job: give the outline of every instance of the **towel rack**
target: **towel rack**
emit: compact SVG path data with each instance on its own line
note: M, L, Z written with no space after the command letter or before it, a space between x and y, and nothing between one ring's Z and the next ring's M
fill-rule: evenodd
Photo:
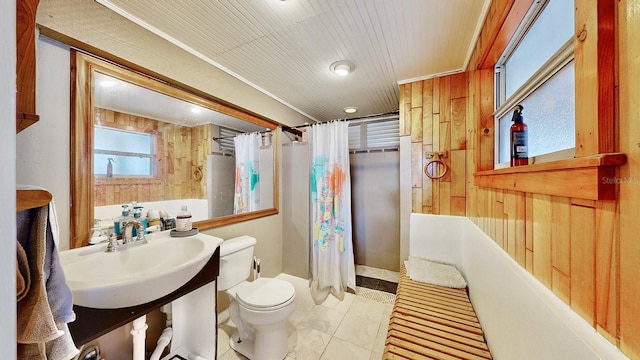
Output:
M50 203L52 199L52 194L45 190L35 189L30 190L16 190L16 212L44 206Z

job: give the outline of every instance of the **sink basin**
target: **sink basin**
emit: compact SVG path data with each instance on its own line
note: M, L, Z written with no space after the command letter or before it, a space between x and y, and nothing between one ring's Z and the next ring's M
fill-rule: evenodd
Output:
M223 240L206 234L198 234L188 237L170 237L169 231L147 235L148 243L135 246L109 253L105 252L106 245L96 245L59 252L60 259L68 285L72 291L74 304L87 307L105 309L135 306L155 300L176 290L193 278L205 265Z

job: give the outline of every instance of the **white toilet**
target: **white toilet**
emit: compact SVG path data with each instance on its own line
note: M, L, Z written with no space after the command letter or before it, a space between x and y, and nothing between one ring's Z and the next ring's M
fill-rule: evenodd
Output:
M289 283L279 279L261 277L251 282L246 281L250 274L253 260L253 250L257 239L247 236L242 236L224 241L220 246L220 273L217 281L219 291L226 291L230 299L229 311L231 318L239 329L230 337L230 346L235 350L251 360L281 360L285 358L288 351L286 321L295 309L295 288Z

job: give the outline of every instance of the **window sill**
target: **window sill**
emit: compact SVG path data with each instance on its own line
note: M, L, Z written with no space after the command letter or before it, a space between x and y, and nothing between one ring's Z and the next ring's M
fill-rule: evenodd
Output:
M474 176L475 185L480 187L509 190L592 200L614 200L616 196L616 184L620 183L620 179L616 178L616 168L626 162L626 155L619 153L608 153L544 163L476 172Z
M161 183L161 179L153 177L140 177L130 176L126 177L120 176L109 178L103 175L94 175L94 185L152 185Z

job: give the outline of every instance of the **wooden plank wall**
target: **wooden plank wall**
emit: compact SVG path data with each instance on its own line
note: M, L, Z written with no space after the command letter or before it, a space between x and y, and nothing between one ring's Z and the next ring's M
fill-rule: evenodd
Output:
M467 144L467 125L466 121L467 103L467 73L455 75L400 85L401 121L401 136L406 135L411 136L412 186L412 212L454 215L465 215L466 203L466 171L465 151ZM424 166L431 160L425 156L430 152L446 152L446 156L440 160L450 169L442 179L432 180L423 173Z
M612 107L616 108L615 126L618 139L613 150L627 154L627 163L619 168L619 201L596 201L476 187L473 183L473 172L493 168L493 118L484 105L493 101L487 94L486 87L492 88L492 70L473 66L465 73L400 85L401 135L411 136L412 190L412 211L422 213L465 215L475 223L524 268L532 274L601 334L632 359L640 359L640 282L640 267L637 262L640 257L640 222L636 219L640 210L640 128L638 121L640 111L636 104L640 96L640 74L636 61L640 55L640 46L636 40L640 35L640 14L637 10L637 2L623 0L617 3L617 49L620 81ZM421 172L426 162L424 152L443 150L450 152L446 162L452 169L450 175L440 180L430 180ZM503 18L503 10L491 9L488 17ZM514 1L497 1L491 6L512 6ZM478 63L491 54L479 54L477 50L473 58Z
M640 99L640 67L639 63L640 53L640 2L632 0L622 0L617 3L617 31L619 79L618 94L618 133L619 138L618 151L627 154L627 164L620 168L619 219L619 248L613 249L619 258L619 296L615 300L619 302L619 332L622 351L631 358L640 359L640 269L639 262L640 256L640 222L638 216L640 208L640 108L637 104Z
M467 121L467 99L476 95L463 96L455 89L461 84L467 89L471 89L466 79L478 77L472 72L401 85L401 98L405 106L402 129L408 130L412 140L412 212L467 216L474 222L513 258L614 344L618 343L619 311L618 254L618 201L595 201L512 191L488 189L473 186L476 133L478 129L467 131L467 125L473 126L473 121ZM449 155L444 161L451 169L448 175L438 180L431 180L422 172L427 160L423 154L430 151L447 151Z
M202 199L206 197L206 157L209 152L211 135L211 126L205 125L191 128L103 109L96 109L96 124L106 126L155 134L156 144L158 157L155 166L156 176L149 178L121 177L107 178L103 176L95 176L95 206L112 205L134 201L142 202L181 199ZM199 181L194 173L198 168L203 176Z

